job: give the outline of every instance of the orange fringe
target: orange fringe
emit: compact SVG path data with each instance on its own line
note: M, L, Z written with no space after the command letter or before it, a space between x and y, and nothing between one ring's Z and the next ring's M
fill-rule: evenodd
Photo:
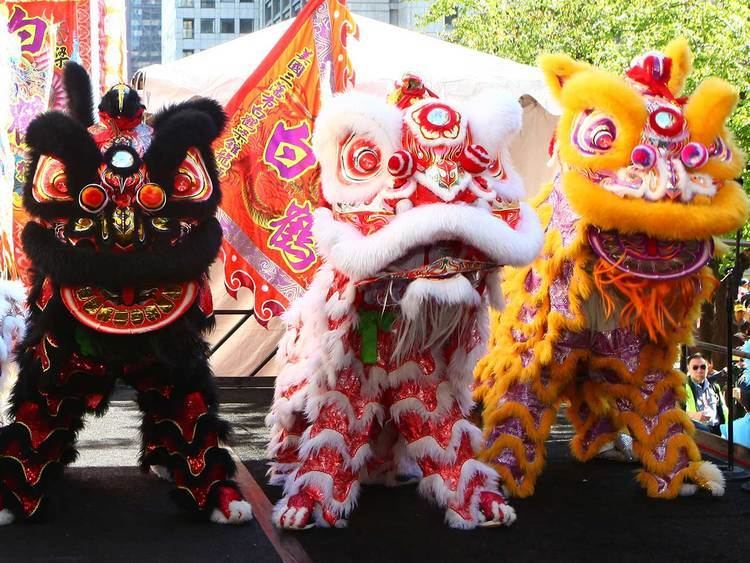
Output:
M594 266L593 279L603 301L606 314L609 318L615 309L615 303L610 286L614 287L624 299L625 303L620 313L622 326L633 327L636 331L645 330L653 342L660 338L668 340L670 334L679 329L705 284L713 286L711 293L718 287L718 282L712 275L708 275L702 270L697 277L691 276L681 279L660 281L638 277L618 269L619 263L611 264L601 259Z

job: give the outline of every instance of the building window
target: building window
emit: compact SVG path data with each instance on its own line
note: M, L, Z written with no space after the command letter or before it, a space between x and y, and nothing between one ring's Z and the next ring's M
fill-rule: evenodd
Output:
M265 23L268 24L272 19L272 13L271 0L267 0L267 1L264 7L264 11Z
M201 0L201 8L215 8L215 0Z
M235 20L230 18L221 18L220 29L221 33L226 34L231 34L235 33Z
M240 3L250 3L254 1L255 0L239 0Z
M243 34L244 33L249 33L253 32L253 28L254 20L252 19L239 19L239 33Z
M183 56L187 56L195 54L194 53L194 49L183 49L182 54L183 52Z
M179 8L193 8L194 6L194 0L179 0L177 4L178 9Z
M194 19L190 18L188 19L183 19L182 24L182 32L183 39L194 39Z
M215 20L211 18L202 18L200 21L201 25L200 26L200 30L202 34L211 34L215 33Z

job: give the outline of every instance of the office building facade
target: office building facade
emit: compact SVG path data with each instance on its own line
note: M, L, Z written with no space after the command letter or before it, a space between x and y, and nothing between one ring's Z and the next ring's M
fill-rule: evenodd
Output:
M131 75L145 65L169 62L209 48L240 36L296 16L305 4L307 0L129 0L128 5L128 51L129 71ZM353 13L395 25L406 29L417 30L419 17L425 13L431 2L427 1L349 0L347 4ZM445 24L434 24L425 29L418 30L431 35L436 35L445 30Z
M162 0L131 0L126 3L127 46L127 68L130 76L142 67L161 62L162 48Z

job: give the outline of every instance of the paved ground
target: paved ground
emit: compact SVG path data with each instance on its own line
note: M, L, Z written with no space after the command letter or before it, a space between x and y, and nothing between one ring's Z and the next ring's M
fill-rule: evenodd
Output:
M184 515L169 498L170 485L151 475L143 475L136 466L140 442L140 414L129 390L118 389L108 412L103 418L89 418L79 437L80 458L66 471L64 480L52 495L48 514L38 523L0 528L0 562L106 562L115 561L162 562L243 561L278 562L280 558L256 521L242 527L225 527L194 521ZM267 438L261 433L249 429L262 427L263 411L252 402L243 404L229 402L222 406L222 412L235 426L238 452L246 459L260 458Z

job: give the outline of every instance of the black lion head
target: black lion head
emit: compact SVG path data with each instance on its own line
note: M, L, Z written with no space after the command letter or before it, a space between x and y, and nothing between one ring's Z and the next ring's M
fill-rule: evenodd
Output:
M211 144L225 126L226 117L218 102L201 97L163 109L146 124L143 114L144 107L137 92L123 83L112 87L101 99L98 122L94 122L89 79L82 67L70 63L66 69L66 84L70 101L68 114L53 111L40 115L29 125L26 140L30 150L30 165L24 192L24 205L34 219L24 228L23 243L37 273L61 285L96 285L115 288L157 282L178 282L200 278L216 257L221 240L221 227L213 216L221 197Z

